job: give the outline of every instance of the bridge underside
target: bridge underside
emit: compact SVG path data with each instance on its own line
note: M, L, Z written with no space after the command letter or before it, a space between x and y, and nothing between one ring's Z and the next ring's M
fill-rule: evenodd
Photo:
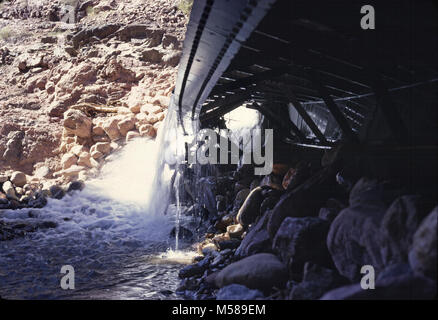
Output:
M327 1L305 0L224 1L203 0L194 2L184 45L173 101L178 106L180 121L186 133L192 133L200 128L221 126L223 115L242 105L259 111L264 117L264 126L273 128L277 139L289 144L310 147L329 148L339 140L365 142L369 144L414 145L430 146L436 144L437 108L437 42L435 36L437 27L436 8L432 1L367 1L375 8L376 30L363 30L360 25L362 1L351 0Z

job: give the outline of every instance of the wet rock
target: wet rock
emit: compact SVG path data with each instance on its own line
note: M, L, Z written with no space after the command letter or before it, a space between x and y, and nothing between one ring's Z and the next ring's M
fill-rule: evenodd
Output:
M185 267L180 270L178 276L181 278L187 278L195 276L199 276L203 274L205 270L205 268L204 266L200 266L197 264L192 264L194 265L189 265Z
M198 185L198 203L206 208L210 214L217 214L216 207L217 180L213 177L204 177L199 180Z
M250 300L263 299L265 298L262 292L258 290L252 290L243 285L235 284L231 284L220 289L217 293L216 300Z
M84 189L85 188L85 184L81 181L75 181L71 182L67 190L67 193L74 191L80 191Z
M233 263L229 265L219 272L216 277L215 282L218 287L221 288L231 284L240 284L252 289L259 289L263 291L269 291L273 287L282 288L288 279L288 273L286 267L275 255L266 253L259 253Z
M54 185L50 187L49 191L52 198L58 199L62 199L64 197L65 193L65 191L61 187L57 185Z
M91 137L91 133L92 123L91 119L86 116L82 111L74 109L70 109L64 113L64 127L69 134L72 134L82 138L87 138Z
M193 233L188 229L181 226L179 226L178 233L178 235L179 239L188 240L192 239L193 237ZM175 226L171 231L169 235L171 236L169 237L175 238L177 229Z
M235 255L239 257L244 257L258 253L262 253L263 252L267 253L272 252L272 244L271 240L267 231L267 224L270 216L272 212L268 210L262 218L253 226L251 228L237 249Z
M332 264L330 255L326 245L326 239L329 227L329 223L321 219L315 217L293 218L288 216L282 223L273 241L273 250L278 253L282 261L295 271L301 271L305 262L310 261L325 266L329 266Z
M238 212L237 217L237 221L244 227L246 227L253 223L260 214L260 207L263 200L262 191L263 190L260 186L251 191L242 205Z
M293 285L288 298L291 300L312 300L319 299L325 292L344 285L348 283L346 279L340 276L336 270L329 269L312 263L306 263L304 267L304 273L302 282Z
M413 242L409 254L409 262L413 270L418 274L436 280L437 274L437 230L438 208L437 206L423 221L413 236Z
M228 226L232 224L233 224L234 220L232 215L230 214L222 217L218 220L216 222L214 225L214 228L219 231L224 232L225 232Z
M229 234L230 238L233 238L240 239L244 231L244 229L242 225L240 224L235 224L237 225L232 225L227 227L227 233Z
M327 245L333 260L340 274L346 277L352 281L358 281L360 278L360 268L364 265L372 265L377 273L383 266L383 261L381 253L380 237L379 232L381 222L388 206L385 200L385 185L372 180L360 179L356 184L350 194L350 206L340 212L331 225L327 240Z
M52 221L44 221L38 224L38 228L44 229L55 228L57 227L57 223Z
M244 188L237 193L233 204L232 215L235 216L237 215L240 209L248 196L250 192L251 191L247 188Z
M371 290L363 290L359 284L341 287L328 292L322 296L321 300L401 300L411 300L436 299L436 282L423 277L414 276L410 274L406 274L400 276L384 278L384 279L376 281L375 289Z
M381 249L385 266L386 265L408 261L408 253L411 246L413 236L421 222L433 208L432 204L428 201L420 196L409 195L400 197L393 202L386 212L382 220L380 229L381 239Z
M26 184L27 180L26 175L22 172L18 171L14 171L16 172L13 172L10 179L13 184L17 187L22 187Z
M217 196L216 197L216 206L217 212L224 212L226 209L226 200L224 196L219 195Z
M201 250L200 250L203 255L207 255L212 252L217 251L218 249L217 245L214 243L208 243L201 246Z
M42 208L47 204L47 200L45 194L42 192L37 192L34 197L28 201L28 205L29 207L38 208Z
M217 243L217 247L220 249L218 250L235 249L240 246L241 241L236 239L229 239L231 240L226 240L218 242Z

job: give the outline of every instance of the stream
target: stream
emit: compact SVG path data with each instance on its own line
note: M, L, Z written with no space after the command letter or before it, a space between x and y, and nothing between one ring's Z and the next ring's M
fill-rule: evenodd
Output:
M5 210L2 214L3 221L25 223L50 221L57 224L56 228L40 229L21 238L0 242L0 297L8 299L172 299L177 298L174 292L178 284L178 271L183 265L190 262L195 253L188 251L174 251L177 241L168 235L175 225L184 224L184 220L176 221L176 205L167 206L167 215L160 212L168 202L163 190L154 190L154 183L158 153L158 142L141 138L131 142L106 163L97 179L87 182L85 189L68 194L61 200L49 199L47 205L41 209ZM60 271L63 265L72 265L75 272L75 290L63 290L60 285L62 275ZM184 248L180 241L179 248Z

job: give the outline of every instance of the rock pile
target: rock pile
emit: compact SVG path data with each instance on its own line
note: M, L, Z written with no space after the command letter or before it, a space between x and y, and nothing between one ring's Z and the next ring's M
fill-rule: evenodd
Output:
M436 298L436 255L437 213L436 200L418 195L406 194L403 187L386 180L370 179L365 176L354 179L339 176L343 173L341 162L334 160L321 166L299 162L294 165L282 165L282 169L260 180L243 167L231 172L219 173L215 176L202 177L196 185L203 192L195 200L207 211L205 223L210 224L204 238L197 246L199 257L195 258L196 263L181 270L179 276L183 279L177 293L189 299L233 299L237 298L266 299L424 299ZM375 290L365 290L359 285L364 275L363 266L372 266L375 274Z
M154 1L145 5L139 1L73 1L71 9L65 1L30 1L13 0L0 7L0 66L3 76L0 81L0 174L9 175L15 171L23 172L37 185L58 185L66 188L68 183L77 179L84 180L94 175L110 153L121 148L128 141L141 136L154 138L160 125L164 118L174 84L187 18L171 0Z

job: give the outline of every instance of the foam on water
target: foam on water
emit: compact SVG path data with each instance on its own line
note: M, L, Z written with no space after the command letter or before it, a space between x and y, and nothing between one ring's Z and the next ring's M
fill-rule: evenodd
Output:
M157 171L158 143L145 139L138 139L128 144L105 165L99 178L89 182L83 191L66 195L62 200L49 199L47 206L42 209L25 209L4 211L1 216L4 221L26 223L53 221L59 225L52 229L41 229L24 237L0 242L0 296L7 298L113 298L121 299L140 298L170 298L159 293L162 288L176 288L178 264L186 263L193 254L178 252L166 252L172 245L168 236L175 223L175 214L163 215L162 210L168 206L167 195L154 189L157 174L163 175L161 183L164 187L171 176L170 170ZM68 291L60 289L61 269L62 265L73 265L76 273L76 290ZM170 206L168 212L174 210Z

